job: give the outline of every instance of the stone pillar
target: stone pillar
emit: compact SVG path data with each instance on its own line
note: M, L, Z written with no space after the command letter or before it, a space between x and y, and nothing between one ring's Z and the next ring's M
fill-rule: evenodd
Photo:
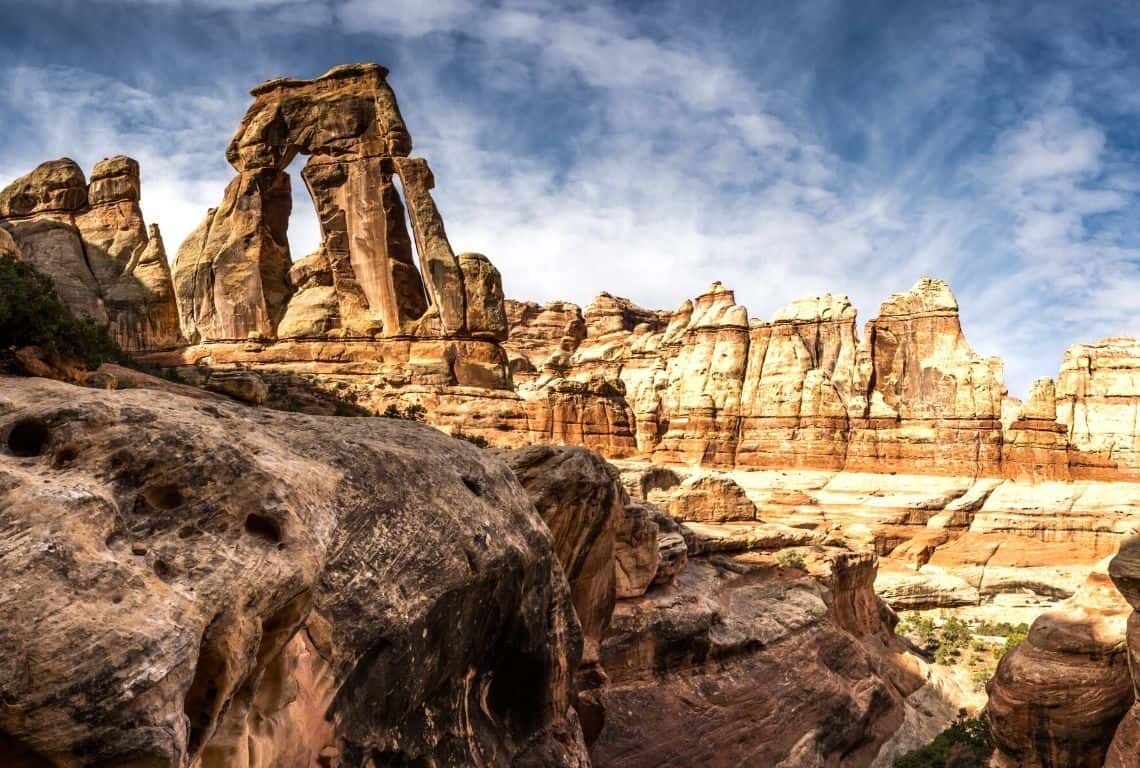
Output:
M244 339L252 335L272 338L290 292L288 274L291 263L287 239L288 220L292 205L289 177L283 172L268 168L241 172L227 187L221 206L209 212L206 218L181 246L175 259L173 280L178 301L182 331L190 342Z
M432 305L438 312L442 334L446 336L461 335L466 332L466 308L462 273L457 259L447 239L442 218L430 193L434 185L434 178L425 159L396 157L393 161L402 183L426 285Z

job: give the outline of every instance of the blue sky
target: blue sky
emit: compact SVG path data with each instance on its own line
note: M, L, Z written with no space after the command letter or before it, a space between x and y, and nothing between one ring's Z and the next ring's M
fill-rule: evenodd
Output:
M257 82L276 76L314 77L337 63L370 60L386 64L419 153L431 161L452 246L487 253L502 271L508 297L584 302L603 289L648 306L671 308L717 279L732 287L753 316L768 318L788 300L829 291L851 295L863 321L875 315L880 301L926 274L945 277L958 295L968 338L980 353L1004 358L1011 393L1022 394L1033 377L1054 374L1069 343L1140 332L1140 20L1135 3L1082 2L593 2L438 0L0 0L0 186L46 159L70 155L86 167L110 154L131 154L143 164L143 213L162 227L171 254L232 177L223 152ZM289 233L297 258L318 242L311 202L298 196Z

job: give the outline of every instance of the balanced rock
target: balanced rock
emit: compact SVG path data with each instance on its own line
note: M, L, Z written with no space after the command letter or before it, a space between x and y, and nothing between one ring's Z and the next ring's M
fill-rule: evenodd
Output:
M173 347L181 342L172 282L163 244L156 227L147 228L139 204L141 183L137 161L118 155L95 164L89 186L77 164L68 159L47 162L0 192L0 229L5 229L18 247L19 256L51 279L58 294L75 314L109 326L112 335L122 348L130 352Z

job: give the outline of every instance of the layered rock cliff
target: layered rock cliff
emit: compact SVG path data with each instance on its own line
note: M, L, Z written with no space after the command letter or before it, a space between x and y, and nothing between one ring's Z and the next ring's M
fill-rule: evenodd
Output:
M647 311L604 294L594 303L623 309L583 312L561 301L544 307L507 302L511 326L505 346L525 397L567 381L607 381L623 392L628 418L581 425L586 434L628 421L634 430L612 435L616 445L636 441L638 453L659 463L747 469L791 468L1005 477L1034 481L1134 476L1140 466L1132 453L1129 415L1139 393L1132 384L1129 340L1111 340L1093 347L1075 347L1066 357L1058 389L1050 379L1038 380L1023 406L1007 398L1000 360L980 358L969 346L961 329L957 301L944 281L923 278L908 292L891 296L858 335L855 309L846 297L829 295L795 301L777 312L770 322L752 320L720 283L671 314ZM1003 424L1003 405L1011 417Z

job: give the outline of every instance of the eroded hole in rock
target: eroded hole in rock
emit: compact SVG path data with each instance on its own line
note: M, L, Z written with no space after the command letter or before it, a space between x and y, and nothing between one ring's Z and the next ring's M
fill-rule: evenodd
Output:
M274 543L280 543L282 538L281 529L279 523L273 519L267 516L255 513L251 513L245 519L243 526L246 532L255 537Z
M464 484L475 496L482 496L484 492L483 484L479 479L471 476L464 475L462 478Z
M73 462L78 456L78 449L73 446L64 446L55 453L52 461L53 467L58 468L65 466Z
M142 493L147 502L153 507L164 510L174 509L182 505L184 500L181 490L174 484L163 484L145 489Z
M17 421L9 431L6 442L9 452L16 456L23 457L32 457L41 455L45 450L50 439L50 431L48 427L41 419L30 418Z
M174 575L173 567L163 559L156 559L153 565L153 569L156 575L162 580L167 581Z

